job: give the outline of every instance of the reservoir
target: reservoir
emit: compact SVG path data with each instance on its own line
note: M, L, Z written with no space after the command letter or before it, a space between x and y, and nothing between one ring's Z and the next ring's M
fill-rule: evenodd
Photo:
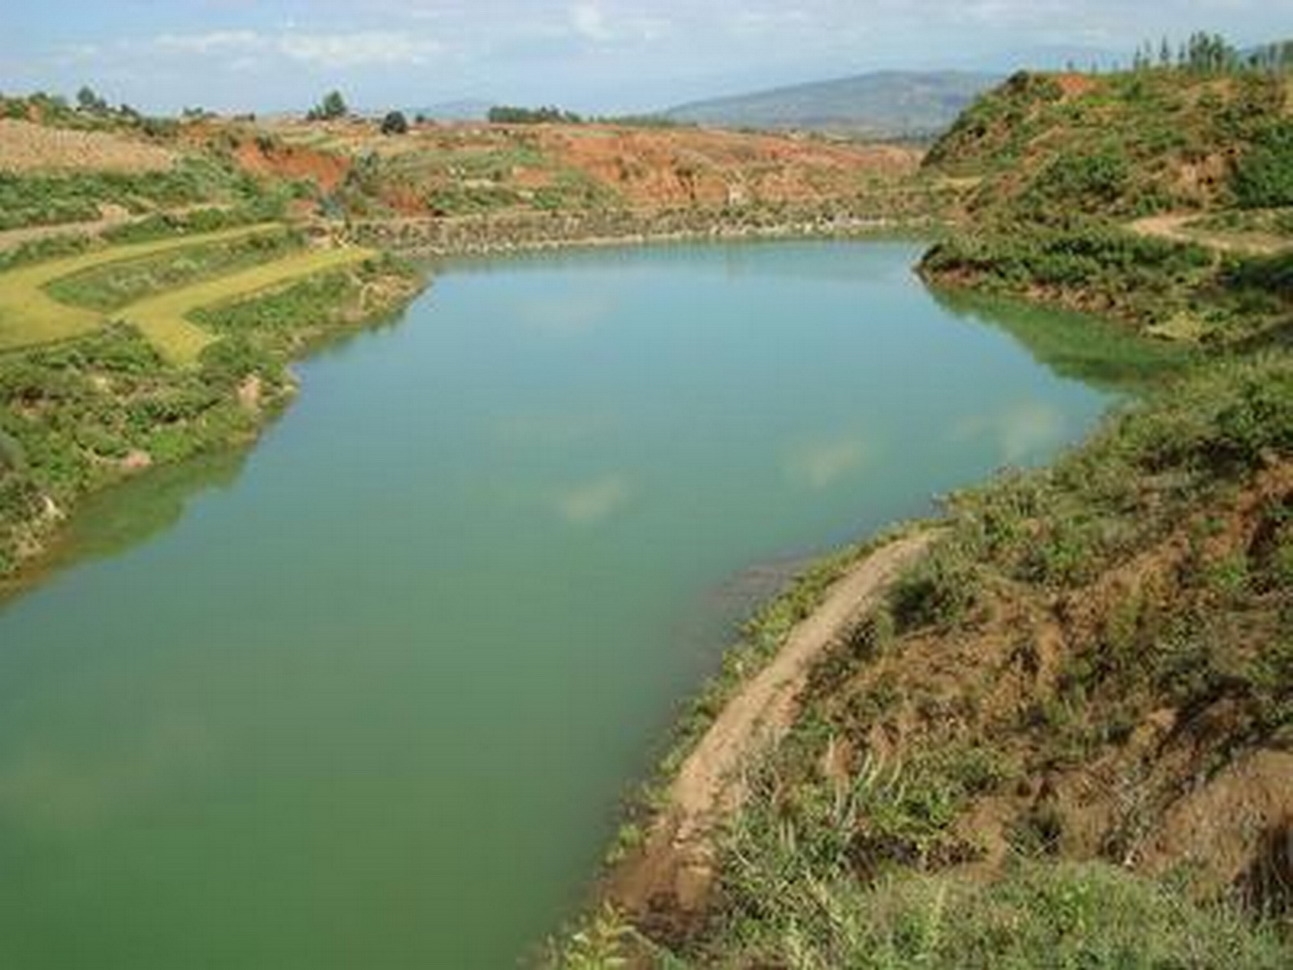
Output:
M1084 325L1063 317L935 298L911 272L920 244L868 241L615 249L448 264L400 319L337 344L297 366L303 393L253 450L154 472L89 503L73 525L62 567L0 611L0 964L24 970L393 970L511 968L579 905L615 830L619 800L649 769L681 705L716 667L736 621L805 558L934 508L934 497L983 480L1000 467L1036 465L1084 435L1119 396L1117 375L1055 351L1055 336Z

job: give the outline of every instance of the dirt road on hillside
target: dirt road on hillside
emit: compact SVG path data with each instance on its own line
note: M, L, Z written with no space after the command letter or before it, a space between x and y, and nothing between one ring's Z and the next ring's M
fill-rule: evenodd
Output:
M642 917L652 911L685 915L703 909L714 874L714 834L718 825L740 805L745 794L741 772L757 754L777 744L792 727L800 696L815 661L833 644L849 633L864 614L875 607L899 573L923 554L937 533L926 532L888 544L864 559L833 586L822 605L792 631L777 657L731 700L684 763L667 794L666 805L653 824L642 849L619 866L609 881L608 897L629 912Z
M1137 220L1129 224L1129 228L1139 235L1164 239L1177 242L1197 244L1217 251L1246 255L1262 256L1275 254L1290 246L1289 242L1276 236L1259 233L1223 233L1193 228L1188 224L1200 217L1198 213L1177 213L1156 215Z

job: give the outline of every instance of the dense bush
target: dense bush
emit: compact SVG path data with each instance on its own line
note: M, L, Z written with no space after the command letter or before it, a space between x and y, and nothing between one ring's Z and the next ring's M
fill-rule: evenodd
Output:
M1095 213L1113 210L1121 202L1130 177L1130 166L1125 153L1116 147L1107 146L1091 153L1060 155L1038 173L1021 199L1021 204L1034 216L1045 218L1057 212L1070 216L1075 213Z
M384 118L380 127L382 134L389 135L402 135L407 133L409 129L409 125L404 113L397 111L391 111Z
M961 619L975 602L977 579L972 561L966 558L957 547L945 544L927 556L898 580L890 594L889 607L899 632L930 626L943 626Z
M1293 119L1279 119L1268 123L1260 130L1236 167L1232 181L1234 193L1239 204L1247 208L1261 208L1293 205Z
M490 108L487 115L488 122L502 124L533 124L554 123L579 124L584 120L578 114L551 106L532 108L502 105Z
M1175 968L1222 970L1233 967L1267 970L1286 967L1290 955L1272 926L1253 925L1231 907L1190 904L1170 888L1103 864L1028 863L1017 866L996 881L980 882L946 876L891 876L871 888L860 886L841 873L816 871L799 859L795 848L805 837L782 829L758 835L760 841L783 840L774 850L741 842L737 876L729 890L736 904L724 915L722 946L700 954L700 965L722 967L792 967L814 970L848 967L858 970L953 970L1059 967L1104 970ZM755 867L777 858L778 866Z

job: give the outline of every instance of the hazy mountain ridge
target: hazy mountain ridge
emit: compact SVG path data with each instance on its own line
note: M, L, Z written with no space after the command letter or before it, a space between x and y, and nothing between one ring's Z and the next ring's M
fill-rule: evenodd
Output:
M835 130L879 136L917 136L941 133L974 99L1000 81L1001 75L967 71L881 71L833 80L769 89L748 94L698 101L670 108L662 114L675 121L717 126Z

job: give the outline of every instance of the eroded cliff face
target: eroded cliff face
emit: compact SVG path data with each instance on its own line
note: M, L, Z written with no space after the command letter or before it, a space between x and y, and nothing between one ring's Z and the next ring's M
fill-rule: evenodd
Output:
M357 215L411 217L583 211L615 208L642 211L680 207L824 202L851 198L877 185L911 176L919 167L922 152L911 147L856 144L808 137L681 128L639 128L611 125L416 125L406 136L386 137L364 123L282 123L252 128L229 128L220 137L234 140L236 162L253 175L312 180L324 196L340 196Z

